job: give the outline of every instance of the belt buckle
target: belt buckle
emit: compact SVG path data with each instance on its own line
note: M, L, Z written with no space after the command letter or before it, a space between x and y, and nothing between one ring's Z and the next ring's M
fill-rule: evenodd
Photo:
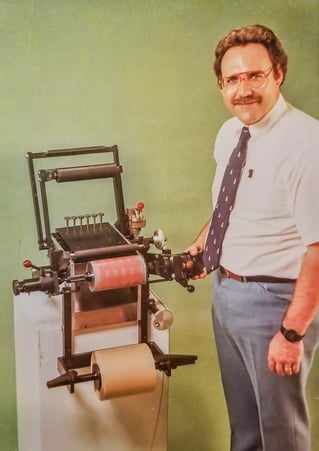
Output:
M228 270L224 268L224 272L226 277L229 278L230 278L230 272Z

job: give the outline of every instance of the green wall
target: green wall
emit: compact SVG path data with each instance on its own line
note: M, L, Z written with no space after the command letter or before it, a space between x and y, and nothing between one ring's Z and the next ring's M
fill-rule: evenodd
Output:
M17 450L13 326L12 279L30 277L20 263L27 257L39 264L47 263L46 256L38 251L25 157L26 152L81 146L118 144L124 170L123 179L127 207L143 199L148 223L144 235L150 235L157 226L163 228L173 251L181 251L189 244L210 212L210 185L214 170L211 157L212 145L217 130L227 117L211 69L214 47L218 39L231 28L249 23L264 23L278 32L290 56L288 77L283 92L292 103L318 118L318 0L310 0L4 0L0 0L0 89L1 109L0 134L1 146L0 209L1 221L0 376L0 450L5 451ZM196 293L190 294L174 283L159 284L157 291L174 313L175 322L171 330L171 352L198 354L200 360L193 366L181 367L174 371L170 381L169 451L213 450L223 451L228 449L228 427L210 322L210 280L196 282ZM318 424L319 366L317 361L310 381L309 396L314 424ZM314 437L314 450L319 448L319 435ZM66 200L60 199L62 207Z

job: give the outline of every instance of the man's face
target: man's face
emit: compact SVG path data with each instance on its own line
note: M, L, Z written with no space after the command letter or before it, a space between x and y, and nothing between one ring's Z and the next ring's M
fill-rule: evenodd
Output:
M272 108L276 102L280 94L280 87L283 77L281 69L277 68L277 79L272 67L272 63L267 50L262 44L252 43L243 46L238 46L230 48L225 54L222 60L221 66L222 80L238 80L236 87L232 87L222 86L221 90L224 102L226 106L234 116L238 117L245 125L251 125L261 120ZM269 74L266 78L265 86L261 88L256 88L249 85L249 78L253 78L255 73L260 73Z

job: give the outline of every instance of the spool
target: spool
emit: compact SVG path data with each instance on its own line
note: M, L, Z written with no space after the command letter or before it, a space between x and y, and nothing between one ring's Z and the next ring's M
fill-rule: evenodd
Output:
M56 176L56 182L58 183L74 181L88 180L106 178L114 177L120 173L120 169L117 165L113 164L103 164L101 165L97 165L83 166L64 168L58 168L55 170Z
M157 375L152 352L145 342L140 344L130 345L114 348L105 349L94 351L91 356L91 371L100 374L100 378L94 382L95 391L100 400L104 400L153 391L156 387L157 381Z
M93 280L88 283L90 291L93 292L103 291L120 288L135 286L145 284L147 279L146 275L147 273L144 258L140 255L133 255L127 256L97 260L88 262L86 270L89 273L93 274Z

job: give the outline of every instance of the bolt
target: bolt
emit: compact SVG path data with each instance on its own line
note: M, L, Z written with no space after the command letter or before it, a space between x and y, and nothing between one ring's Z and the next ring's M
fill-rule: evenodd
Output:
M83 223L84 215L78 215L78 217L80 221L80 229L82 232L83 228Z
M84 217L85 215L86 219L87 230L89 230L89 223L90 221L89 220L91 216L91 214L85 214Z
M102 228L103 222L102 217L103 219L104 213L103 212L99 212L98 215L100 218L100 231Z
M71 218L70 216L65 216L64 218L66 222L67 233L69 230L69 222Z
M71 218L73 221L73 230L75 231L76 224L77 216L71 216Z
M93 228L95 231L96 223L96 219L98 215L97 213L92 213L93 221Z

